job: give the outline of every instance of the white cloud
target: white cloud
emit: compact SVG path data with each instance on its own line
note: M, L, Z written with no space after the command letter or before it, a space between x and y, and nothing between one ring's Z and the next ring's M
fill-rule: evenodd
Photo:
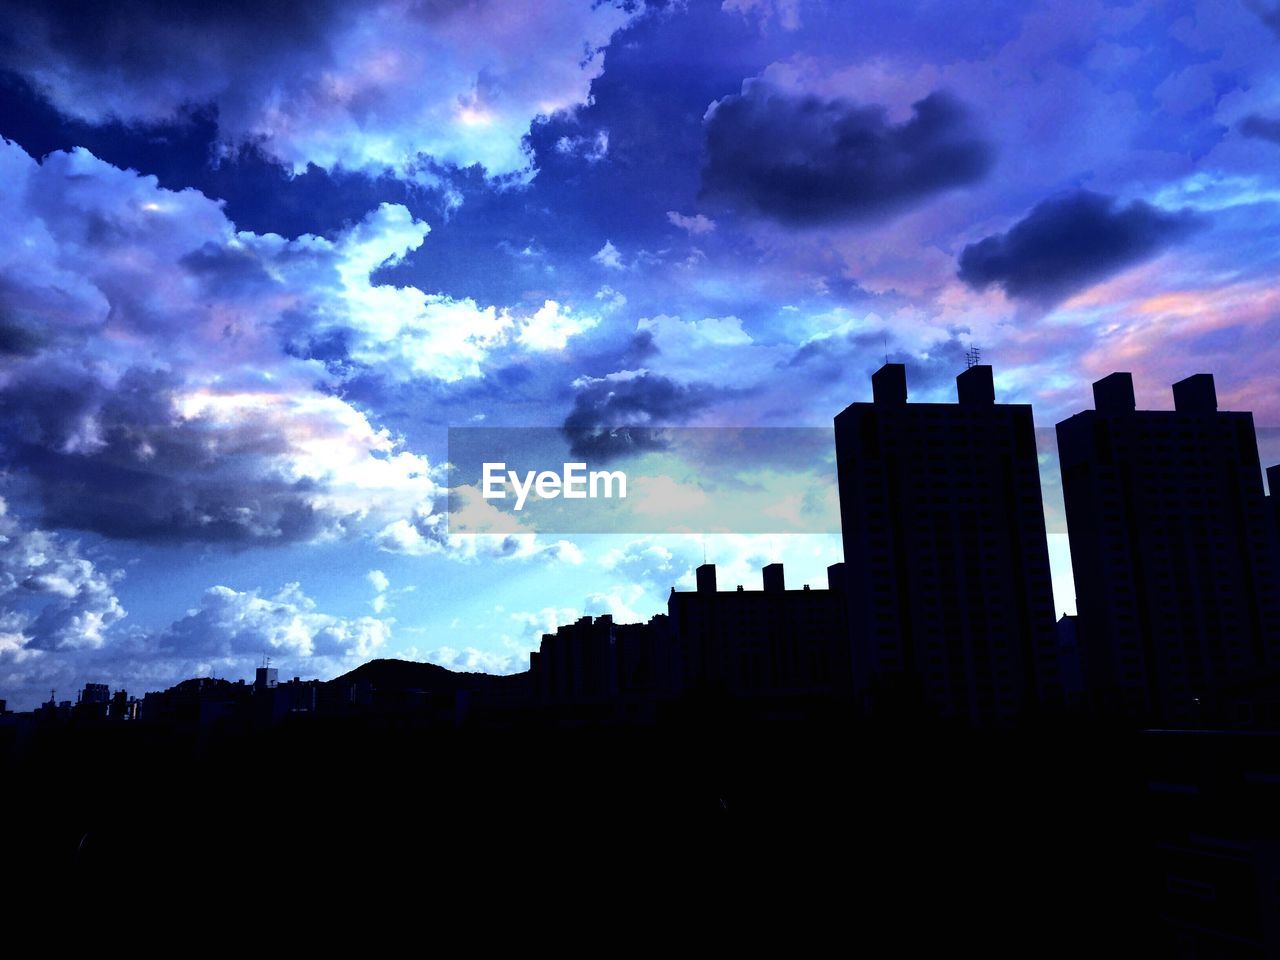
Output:
M745 18L754 19L762 33L774 22L783 30L789 32L797 30L801 26L800 9L802 0L723 0L721 7L725 12L737 12Z
M274 595L264 597L257 591L238 591L225 586L214 586L205 591L199 607L190 611L158 637L159 649L177 652L184 656L223 657L267 655L297 658L326 657L367 659L386 643L390 635L392 621L370 617L345 618L319 612L316 603L304 593L298 583L288 583Z
M677 317L661 315L651 318L643 318L637 325L637 330L650 332L673 348L697 348L703 346L744 346L752 344L754 340L742 329L742 321L734 316L705 318L701 320L684 321Z
M569 339L598 325L600 321L599 317L587 315L575 315L567 311L555 300L545 300L544 305L522 323L516 339L523 346L536 351L563 350Z
M366 578L375 591L375 595L369 603L375 614L381 614L385 611L388 602L387 593L390 585L389 580L383 571L375 569L366 573Z
M507 675L526 671L529 667L528 652L483 650L473 647L468 647L460 649L448 646L442 646L425 654L425 660L454 671L463 672L476 672L500 675Z
M543 633L554 633L559 625L574 623L582 614L576 608L547 606L536 611L519 611L509 614L510 619L520 625L522 633L531 638L533 648L535 648Z
M601 302L603 308L609 311L617 310L626 305L627 299L623 293L606 284L600 287L595 294L595 299Z
M616 572L631 582L647 583L656 587L673 586L687 575L701 559L701 542L692 537L668 537L660 539L646 538L632 540L620 546L610 548L600 559L603 569Z
M247 676L265 653L279 665L309 676L329 675L376 654L388 644L394 620L376 617L344 617L322 612L295 582L271 594L216 585L205 591L198 605L163 630L122 627L126 613L114 591L120 572L106 570L83 555L77 542L19 523L0 497L0 685L15 706L30 707L56 686L64 699L73 699L75 687L87 681L128 684L137 695L141 683L163 688L188 677L215 673Z
M592 136L578 136L574 137L562 136L556 143L555 149L558 153L568 156L579 155L589 163L597 163L607 158L609 143L609 134L607 130L601 129Z
M713 379L718 386L739 386L777 381L777 364L786 360L794 348L785 343L759 343L744 329L740 317L730 316L685 320L679 316L659 315L639 319L636 330L651 335L659 353L647 361L652 371L685 382L695 382Z
M101 647L105 641L105 632L127 615L113 587L123 574L116 571L104 571L80 554L79 545L51 532L23 526L9 513L5 498L0 498L0 619L0 656L20 657L25 652L70 650Z
M716 226L715 221L702 214L690 216L683 215L676 211L668 211L666 215L670 223L694 236L703 235L713 232Z
M589 259L593 262L608 269L625 270L620 253L610 240L606 240L603 246Z
M4 320L32 345L28 352L7 356L0 380L11 441L44 454L31 462L50 520L122 537L271 542L347 535L368 525L377 530L436 494L437 469L341 394L349 368L310 358L315 342L342 342L345 362L392 383L420 379L453 382L480 375L491 355L556 350L600 320L551 299L530 314L429 293L416 288L374 284L370 274L416 250L430 229L401 206L384 205L333 239L305 235L294 240L237 230L217 203L197 192L160 190L155 178L115 168L81 149L50 155L39 164L13 143L0 140L0 196L14 241L0 248L0 299ZM146 476L146 483L99 489L103 468Z
M581 550L573 541L563 540L552 542L540 541L535 533L527 531L509 512L500 511L476 495L474 488L459 488L467 492L459 512L466 520L466 528L477 532L464 533L450 532L449 516L437 510L432 502L420 503L409 517L400 518L384 526L373 539L379 548L388 553L419 557L441 555L457 560L472 561L480 559L553 560L579 566L585 559Z
M618 585L609 590L591 593L587 596L584 606L585 612L593 616L610 615L616 623L635 623L647 621L649 616L634 609L645 597L645 588L640 585Z
M482 308L471 298L459 300L406 286L372 285L369 275L381 266L395 264L421 245L430 227L413 218L403 205L384 204L339 239L331 251L341 284L334 303L324 304L331 324L358 335L350 346L353 359L376 367L383 376L405 380L420 376L450 382L479 376L489 353L514 344L535 351L563 349L569 339L599 324L599 317L577 313L555 300L549 300L529 315L491 305ZM311 249L322 248L323 242L304 237Z

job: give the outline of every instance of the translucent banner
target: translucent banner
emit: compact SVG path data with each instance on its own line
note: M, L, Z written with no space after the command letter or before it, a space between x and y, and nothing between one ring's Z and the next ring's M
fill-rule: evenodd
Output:
M560 428L465 427L448 430L448 529L451 534L731 533L746 534L837 534L841 531L834 436L832 428L786 427L627 427L570 431ZM1066 533L1055 431L1052 427L1035 430L1047 533ZM1280 429L1259 427L1256 433L1262 467L1280 462Z

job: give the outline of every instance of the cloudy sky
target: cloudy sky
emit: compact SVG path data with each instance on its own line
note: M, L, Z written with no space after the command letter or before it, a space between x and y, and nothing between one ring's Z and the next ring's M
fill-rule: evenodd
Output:
M1000 400L1034 403L1040 429L1090 404L1089 383L1115 369L1133 370L1140 406L1170 408L1169 383L1198 371L1215 373L1222 407L1254 410L1259 425L1280 424L1280 8L1275 1L838 3L833 0L500 3L495 0L388 0L366 3L139 0L97 5L2 0L0 15L0 696L22 708L95 679L139 694L190 675L247 676L265 653L288 675L330 677L372 656L400 656L495 672L522 669L542 630L586 612L647 619L706 554L722 566L721 583L758 587L761 563L785 560L790 581L821 585L840 548L834 536L449 535L443 520L447 428L638 424L826 427L845 404L869 397L868 376L886 357L906 363L914 400L950 400L969 345L994 365ZM1053 538L1058 607L1074 608L1062 536Z

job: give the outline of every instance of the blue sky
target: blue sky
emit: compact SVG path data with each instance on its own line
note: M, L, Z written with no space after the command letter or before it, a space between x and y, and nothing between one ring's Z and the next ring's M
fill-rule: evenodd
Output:
M327 678L371 656L405 656L467 669L522 670L542 631L584 612L647 619L706 554L722 566L722 583L758 586L761 564L783 559L792 582L822 583L840 548L834 536L449 536L441 523L449 426L826 426L845 404L869 397L868 376L886 357L906 363L913 400L950 400L966 348L980 345L1004 401L1034 403L1040 429L1090 404L1089 383L1118 368L1133 371L1141 406L1169 408L1171 382L1201 370L1216 374L1221 405L1279 424L1280 7L1268 2L845 4L800 0L651 3L372 2L193 5L136 0L87 11L70 3L0 2L0 189L7 225L0 242L0 694L21 707L98 680L141 693L192 675L247 676L265 652L287 673ZM1073 608L1063 537L1053 537L1058 607Z

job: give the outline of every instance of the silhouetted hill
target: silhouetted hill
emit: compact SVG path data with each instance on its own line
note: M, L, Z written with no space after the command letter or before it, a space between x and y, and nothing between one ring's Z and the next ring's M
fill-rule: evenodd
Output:
M348 683L369 683L377 690L420 690L440 692L505 686L517 681L518 675L506 676L472 672L456 672L435 664L380 658L368 662L330 681L331 684Z

